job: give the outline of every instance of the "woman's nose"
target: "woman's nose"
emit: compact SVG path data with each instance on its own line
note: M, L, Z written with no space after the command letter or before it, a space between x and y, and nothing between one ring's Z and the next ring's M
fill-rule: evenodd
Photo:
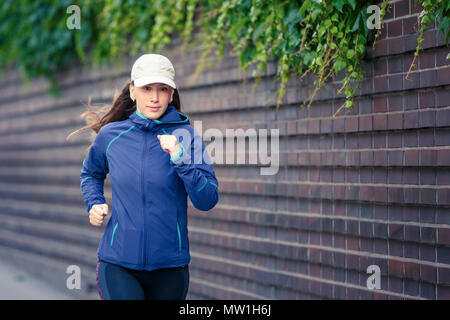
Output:
M151 94L150 92L150 100L153 101L157 101L159 100L158 93L158 91L157 93L155 89Z

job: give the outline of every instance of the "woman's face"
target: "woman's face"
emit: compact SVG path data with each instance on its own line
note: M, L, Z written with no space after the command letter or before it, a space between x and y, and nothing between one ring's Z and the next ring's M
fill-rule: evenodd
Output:
M136 101L137 110L146 117L150 119L157 119L162 116L173 99L174 89L168 85L161 83L153 83L138 87L130 83L130 96L132 100Z

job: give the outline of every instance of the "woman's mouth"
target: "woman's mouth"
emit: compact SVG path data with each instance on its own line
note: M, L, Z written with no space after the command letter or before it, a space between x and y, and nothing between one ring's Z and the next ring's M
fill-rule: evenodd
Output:
M159 111L160 107L155 107L147 106L147 108L151 111L155 112Z

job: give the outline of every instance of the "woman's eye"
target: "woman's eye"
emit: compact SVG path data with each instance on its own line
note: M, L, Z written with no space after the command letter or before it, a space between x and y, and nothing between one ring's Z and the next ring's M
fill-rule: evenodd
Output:
M165 87L162 87L161 89L162 91L166 91L169 90Z

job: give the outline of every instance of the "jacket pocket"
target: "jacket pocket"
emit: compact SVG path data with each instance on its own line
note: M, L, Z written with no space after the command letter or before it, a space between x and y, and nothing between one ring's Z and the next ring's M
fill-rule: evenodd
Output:
M176 224L177 229L178 241L178 251L181 251L181 234L179 224L177 220L177 226Z
M114 253L115 258L119 261L126 263L135 264L139 264L141 259L142 239L140 230L138 230L129 226L123 221L116 221L113 228L111 233L111 237L109 243L110 247Z
M113 229L110 242L110 246L112 247L113 245L115 233L116 233L118 225L118 223L117 221Z

